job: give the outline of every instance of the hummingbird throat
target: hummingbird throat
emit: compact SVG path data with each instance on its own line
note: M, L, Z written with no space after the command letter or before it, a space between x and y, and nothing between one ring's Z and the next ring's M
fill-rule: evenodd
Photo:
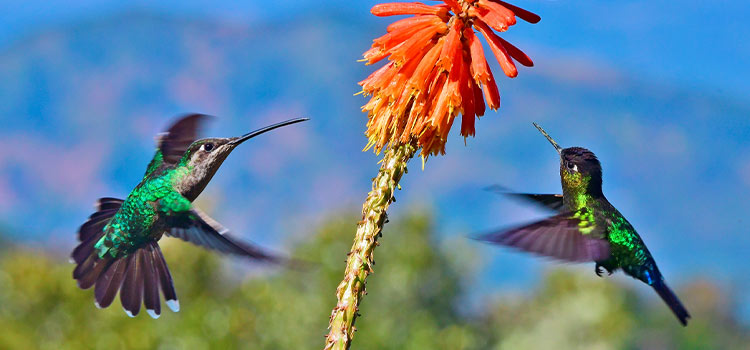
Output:
M592 196L588 191L591 179L591 175L583 175L577 172L570 172L561 167L561 179L564 201L569 208L577 210L587 206L591 199L592 201Z

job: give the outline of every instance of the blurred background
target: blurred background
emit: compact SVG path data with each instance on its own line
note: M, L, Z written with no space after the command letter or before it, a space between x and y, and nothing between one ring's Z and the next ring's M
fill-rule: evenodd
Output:
M169 349L248 348L291 349L320 347L362 203L378 168L376 155L363 151L365 118L357 83L376 68L355 61L395 18L378 18L368 14L375 1L91 1L0 0L0 233L0 348L152 348ZM521 69L517 79L499 78L502 106L477 122L477 137L464 141L454 129L444 157L430 157L423 172L414 160L391 209L357 326L356 349L558 349L750 349L750 278L747 267L750 239L747 233L750 189L750 50L750 8L745 1L556 1L516 0L514 4L542 15L536 26L521 21L502 36L532 56L537 66ZM144 314L130 320L116 303L105 311L94 308L92 292L77 289L66 257L75 244L75 234L101 196L125 197L139 181L154 151L153 137L181 113L198 112L217 116L204 136L235 136L276 121L305 115L312 121L274 131L240 147L229 158L196 203L240 237L321 265L306 274L261 266L204 253L183 242L163 241L183 310L154 321ZM593 265L562 265L465 239L467 235L529 222L548 213L482 190L492 183L531 193L560 193L557 155L530 122L539 122L563 146L583 146L595 152L603 163L605 194L641 233L667 279L694 317L689 327L683 329L649 287L620 274L601 279L593 275Z

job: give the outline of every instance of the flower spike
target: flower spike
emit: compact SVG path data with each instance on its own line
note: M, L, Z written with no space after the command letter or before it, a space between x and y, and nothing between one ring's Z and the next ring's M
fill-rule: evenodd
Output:
M371 98L361 109L368 114L366 134L368 140L364 150L373 149L377 153L384 152L378 175L372 179L372 187L362 208L362 220L358 223L353 245L347 257L344 276L336 291L337 302L330 315L325 350L349 350L355 332L354 322L358 316L360 302L366 293L366 281L374 263L374 252L387 219L387 211L394 198L395 189L401 189L399 181L407 171L407 163L419 153L423 171L427 157L445 153L445 144L455 119L461 114L460 134L466 139L476 134L475 125L476 119L485 114L487 108L496 109L500 107L500 97L497 85L476 30L482 33L505 74L511 78L519 74L513 59L525 66L533 66L531 59L519 49L498 36L494 31L503 32L516 24L516 17L536 24L540 18L532 13L498 0L443 0L439 5L429 5L419 2L393 2L376 5L370 11L377 16L412 15L389 24L385 34L374 40L370 49L363 53L365 64L374 64L387 58L387 62L359 83L362 89L360 93Z
M474 118L483 115L486 107L497 109L500 105L500 98L496 82L486 60L484 51L475 30L482 33L506 76L513 78L519 73L514 60L525 66L533 66L533 62L524 52L495 34L507 30L516 23L516 17L535 23L539 21L539 16L499 0L443 0L441 5L429 5L419 2L395 2L376 5L370 11L377 16L414 15L395 22L388 26L386 34L374 40L371 48L363 54L366 64L374 64L387 57L390 62L360 83L364 95L372 95L371 100L362 108L369 116L367 135L369 139L368 145L378 153L384 148L415 139L423 157L443 153L447 136L456 117L461 114L461 135L466 137L475 135Z

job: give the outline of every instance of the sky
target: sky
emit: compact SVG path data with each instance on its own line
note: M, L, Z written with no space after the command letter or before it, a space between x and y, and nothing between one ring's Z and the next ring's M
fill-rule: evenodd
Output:
M0 153L0 224L16 241L65 252L73 246L76 229L90 213L96 197L125 196L140 179L153 152L153 137L178 115L196 111L217 116L204 136L235 136L276 121L302 116L312 120L267 134L234 151L197 203L242 237L276 249L305 235L305 229L333 212L357 212L377 170L377 155L360 151L365 144L363 104L356 83L375 69L355 62L392 20L368 14L375 1L210 1L67 1L1 1L0 13L0 138L6 142ZM481 190L495 183L524 192L559 193L556 153L530 124L538 121L563 146L584 146L597 153L604 167L604 192L639 231L668 279L677 282L708 275L739 289L750 287L745 264L750 245L746 219L750 189L750 74L749 7L744 1L525 1L512 2L541 15L543 21L534 25L521 22L502 35L535 59L535 68L522 68L517 79L500 79L502 107L477 122L477 137L465 140L452 132L446 156L430 158L424 171L415 160L390 211L392 219L411 208L434 209L442 240L449 245L466 235L530 221L548 214ZM508 286L531 282L549 262L505 250L478 245L490 284Z

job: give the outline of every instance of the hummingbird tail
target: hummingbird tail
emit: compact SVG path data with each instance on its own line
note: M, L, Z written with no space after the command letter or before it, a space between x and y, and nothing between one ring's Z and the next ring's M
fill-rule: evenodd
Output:
M673 312L683 326L687 326L688 320L691 316L671 289L662 280L653 284L652 286L658 294Z
M127 314L133 318L138 313L143 302L148 314L153 318L158 318L161 313L159 290L163 293L167 306L175 312L179 312L179 304L170 273L165 260L157 242L152 241L125 257L119 258L126 266L121 278L110 278L110 276L118 276L117 270L109 274L105 274L101 276L104 291L100 294L98 290L94 293L98 301L110 302L119 287L121 303Z
M122 200L111 198L101 198L99 202L99 208L79 230L80 243L72 252L72 259L77 265L73 272L73 276L81 289L95 288L95 304L99 309L110 306L119 290L122 305L128 315L133 317L139 313L141 303L145 304L148 314L154 318L158 318L161 312L160 307L159 289L161 289L168 307L175 312L179 311L179 304L173 285L172 278L157 242L151 241L124 256L116 257L107 256L100 258L94 246L104 234L104 228L111 218L120 208Z
M135 317L139 312L143 303L148 314L153 318L158 318L161 313L159 290L163 293L167 306L175 312L179 311L179 304L174 287L171 275L157 242L152 241L125 256L117 258L107 257L99 258L95 251L82 263L77 266L74 272L74 276L78 281L78 285L83 289L94 287L95 299L95 305L99 308L105 308L111 305L118 291L120 296L121 303L128 316Z

